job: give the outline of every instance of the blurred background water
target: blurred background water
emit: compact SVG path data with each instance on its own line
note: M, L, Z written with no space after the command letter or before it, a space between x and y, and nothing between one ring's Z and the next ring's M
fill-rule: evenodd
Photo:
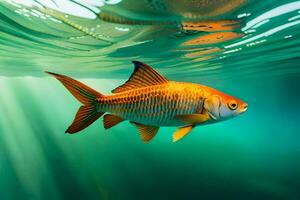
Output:
M0 0L0 199L59 199L231 199L293 199L300 199L300 133L299 128L300 94L299 90L300 80L300 1L282 0L210 0L122 0ZM162 128L157 136L148 144L143 144L135 128L127 122L105 131L101 119L79 134L69 135L64 133L76 113L79 103L54 79L44 74L46 70L69 75L106 94L126 80L134 69L130 60L139 60L152 66L171 80L194 82L208 85L242 99L250 105L247 113L228 121L198 128L178 143L172 143L171 136L175 128Z

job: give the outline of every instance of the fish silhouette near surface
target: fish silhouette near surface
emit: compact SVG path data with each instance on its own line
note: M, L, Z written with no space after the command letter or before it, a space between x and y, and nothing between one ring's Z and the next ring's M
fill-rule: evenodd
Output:
M161 75L151 67L141 62L133 61L135 67L133 72L129 79L122 85L112 90L113 95L104 95L94 90L80 82L66 76L48 72L61 82L79 102L83 104L79 109L73 122L66 131L66 133L76 133L86 128L104 114L103 121L105 129L112 127L123 121L128 120L137 127L143 141L148 142L155 136L161 126L175 126L180 128L173 134L173 141L175 142L179 140L189 133L195 126L200 125L213 123L225 120L240 114L247 110L247 103L209 87L203 85L192 83L170 81Z

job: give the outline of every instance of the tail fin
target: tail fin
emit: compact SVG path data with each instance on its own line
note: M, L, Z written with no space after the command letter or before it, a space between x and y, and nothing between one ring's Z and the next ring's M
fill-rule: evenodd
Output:
M104 114L105 113L99 112L98 112L96 107L97 105L96 98L100 98L105 96L101 94L85 85L84 84L69 77L50 72L45 72L53 76L61 82L69 91L75 98L83 104L79 109L72 123L69 127L65 132L68 133L75 133L80 131L84 129L97 120L100 116Z

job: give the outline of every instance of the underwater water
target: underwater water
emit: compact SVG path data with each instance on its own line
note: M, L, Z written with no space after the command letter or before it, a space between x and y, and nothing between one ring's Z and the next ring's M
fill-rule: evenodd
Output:
M238 200L269 199L300 200L300 89L300 1L282 0L214 0L210 1L202 0L85 0L68 1L52 0L0 0L0 200L18 199L27 200L56 199L129 199L199 199L203 200L222 199ZM80 133L70 135L63 133L72 121L80 105L58 81L43 72L46 70L71 76L106 94L126 81L133 70L132 60L138 60L149 64L166 77L172 80L198 83L210 86L246 101L249 107L247 112L230 120L210 125L197 127L188 135L177 143L172 143L172 135L176 127L162 127L156 137L146 145L142 142L136 128L127 121L105 131L100 119Z

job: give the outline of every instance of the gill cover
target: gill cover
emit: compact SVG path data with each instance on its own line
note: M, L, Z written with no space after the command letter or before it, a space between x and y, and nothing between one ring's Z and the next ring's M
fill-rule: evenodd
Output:
M220 103L220 98L217 96L212 96L208 98L207 98L204 103L204 107L207 112L209 113L210 117L214 119L215 120L221 119L220 118L220 110L219 110L221 102Z

